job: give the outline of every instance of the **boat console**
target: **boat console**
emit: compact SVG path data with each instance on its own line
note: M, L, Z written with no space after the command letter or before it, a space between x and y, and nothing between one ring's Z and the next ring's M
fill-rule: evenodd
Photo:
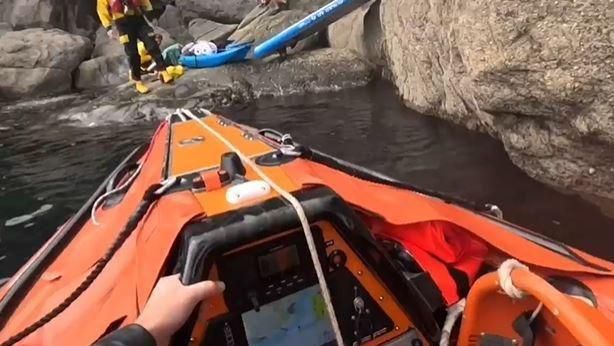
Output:
M177 338L177 344L245 346L275 345L337 345L304 235L294 209L280 198L274 198L260 204L191 223L184 230L175 270L181 273L182 281L187 285L204 279L221 280L227 284L224 294L202 304ZM430 290L425 286L430 282L420 275L404 276L382 247L377 243L354 212L328 188L318 187L293 194L301 203L310 222L319 257L325 274L337 320L346 345L422 345L439 331L431 309L422 293ZM424 335L417 330L432 332Z

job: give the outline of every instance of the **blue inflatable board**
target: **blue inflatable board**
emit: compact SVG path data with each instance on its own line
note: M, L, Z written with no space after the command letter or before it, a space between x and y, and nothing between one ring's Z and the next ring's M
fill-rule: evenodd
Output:
M333 0L333 1L286 29L280 33L256 46L254 50L253 57L259 59L275 53L317 32L351 12L365 3L370 0Z
M217 52L217 54L192 56L188 55L182 55L179 60L180 64L189 68L208 68L220 66L228 63L241 61L244 60L247 54L251 50L252 45L248 43L246 44L228 46L224 49Z

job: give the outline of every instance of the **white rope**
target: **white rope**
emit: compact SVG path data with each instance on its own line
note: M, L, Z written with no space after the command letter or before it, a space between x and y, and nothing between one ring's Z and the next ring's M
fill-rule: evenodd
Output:
M543 303L541 301L533 312L528 320L528 323L531 324L539 314L541 311L543 307Z
M324 300L330 317L337 344L341 346L344 344L328 288L324 275L308 220L300 203L296 198L279 186L267 176L264 172L236 147L222 136L187 109L182 109L183 113L188 117L195 121L212 134L240 157L243 162L249 166L263 180L269 184L275 191L289 202L294 208L300 220L315 269ZM206 114L211 115L211 111L203 110Z
M522 268L528 270L529 268L515 259L508 259L501 264L497 270L500 288L510 297L516 299L520 299L524 297L524 292L516 287L513 283L511 278L511 274L514 269Z
M139 174L142 166L140 163L135 171L132 175L131 175L129 179L124 182L123 184L112 190L107 192L99 197L94 203L91 210L91 219L93 224L97 226L101 224L97 221L95 213L98 208L99 204L103 202L107 197L116 193L122 190L131 184L136 178Z
M185 122L186 120L185 116L182 113L178 108L176 112L176 113L178 117L179 117L182 122ZM170 116L169 117L170 119Z
M452 329L453 329L454 325L458 318L464 310L466 305L466 300L467 299L463 298L453 305L447 309L447 314L442 331L441 337L440 339L439 346L448 346Z
M529 270L528 266L521 263L515 259L508 259L502 263L499 267L497 271L499 282L499 284L503 291L510 297L516 299L520 299L524 297L525 293L514 285L511 276L512 271L519 268ZM528 323L531 324L539 314L543 308L543 304L541 301L528 319Z

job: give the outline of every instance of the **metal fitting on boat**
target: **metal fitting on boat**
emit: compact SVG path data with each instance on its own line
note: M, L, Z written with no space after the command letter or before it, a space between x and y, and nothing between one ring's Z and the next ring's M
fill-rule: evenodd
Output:
M171 188L177 181L177 177L175 176L171 176L166 179L162 182L162 186L155 191L155 195L161 195L163 194Z
M501 209L496 205L492 204L486 204L486 206L488 209L487 213L488 213L496 217L496 218L503 219L503 213Z

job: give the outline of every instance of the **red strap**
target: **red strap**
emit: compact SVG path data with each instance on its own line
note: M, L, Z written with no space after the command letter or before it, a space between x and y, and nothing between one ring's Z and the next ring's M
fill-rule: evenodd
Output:
M218 173L218 171L211 171L213 172L209 172L201 173L201 176L205 185L205 187L206 191L210 191L219 189L223 186L220 177Z

